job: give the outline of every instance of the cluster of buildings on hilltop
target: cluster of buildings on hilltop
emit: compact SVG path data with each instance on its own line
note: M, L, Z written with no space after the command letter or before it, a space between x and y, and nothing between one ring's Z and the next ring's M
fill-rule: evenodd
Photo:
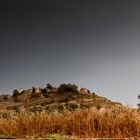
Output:
M42 89L39 87L33 87L30 89L24 89L22 88L16 89L19 94L26 93L38 93L42 92ZM47 90L45 91L49 93L50 92L56 92L58 88L59 87L51 86L50 88L48 87L47 89L47 87L43 89ZM89 90L85 88L80 88L79 93L86 94L90 94L91 93L90 90Z

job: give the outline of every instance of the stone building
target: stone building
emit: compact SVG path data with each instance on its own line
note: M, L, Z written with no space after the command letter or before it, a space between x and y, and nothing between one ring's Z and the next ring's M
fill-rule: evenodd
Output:
M80 93L85 94L89 94L91 92L89 90L85 88L81 88L80 91Z
M39 87L33 87L32 90L33 93L40 93L41 92L41 88Z

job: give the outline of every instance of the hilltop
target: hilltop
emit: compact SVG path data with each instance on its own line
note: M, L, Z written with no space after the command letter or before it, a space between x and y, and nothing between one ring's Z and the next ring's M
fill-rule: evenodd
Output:
M1 95L0 98L0 110L17 111L15 112L26 111L34 112L38 111L42 111L44 110L48 112L52 112L56 111L60 112L64 110L74 111L74 110L78 108L83 109L95 108L103 110L108 109L112 109L116 108L120 109L123 107L121 103L115 102L113 102L107 98L98 96L97 94L85 88L82 88L78 89L78 87L74 84L62 84L58 87L52 86L51 84L47 84L45 88L35 87L33 87L29 89L22 89L22 88L14 90L12 95Z
M87 137L92 138L127 138L132 138L140 137L140 132L139 134L140 126L140 118L139 111L128 108L122 105L121 103L113 102L107 98L98 96L97 94L85 88L79 88L74 84L62 84L58 87L55 87L49 84L45 88L35 87L28 89L15 89L12 95L4 95L0 96L0 137L31 138L43 138L58 137L58 139L65 138L83 138Z

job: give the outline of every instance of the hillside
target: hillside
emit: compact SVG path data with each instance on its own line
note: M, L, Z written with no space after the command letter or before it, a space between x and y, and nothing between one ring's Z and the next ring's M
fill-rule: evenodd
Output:
M125 107L121 104L107 99L103 97L101 97L85 88L79 89L76 85L72 84L63 84L58 87L54 87L48 83L45 88L35 87L28 89L15 89L12 95L0 95L0 138L12 138L10 137L18 138L52 138L56 139L66 138L135 138L140 137L140 132L139 134L140 126L140 111Z
M104 110L105 109L119 109L123 108L122 104L121 103L113 102L107 98L101 97L91 92L87 89L82 87L79 91L77 86L73 84L64 84L60 85L60 87L62 86L62 89L51 86L53 85L48 84L45 88L41 89L40 87L34 87L30 89L17 89L13 91L13 95L1 95L0 98L0 111L6 110L7 111L16 111L14 112L27 111L34 112L38 111L42 111L44 110L48 112L52 112L56 111L60 112L64 110L74 111L74 110L78 108L85 109L93 107L95 108ZM73 85L75 89L73 91ZM64 89L63 89L64 86L66 88Z

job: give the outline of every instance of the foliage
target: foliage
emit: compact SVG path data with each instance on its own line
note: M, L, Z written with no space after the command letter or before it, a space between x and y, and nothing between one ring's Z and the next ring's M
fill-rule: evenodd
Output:
M16 97L20 95L20 93L16 88L13 92L13 97Z
M70 103L70 106L72 110L74 110L80 107L79 106L79 105L75 103Z
M74 84L69 84L71 83L67 84L63 83L65 84L61 84L58 88L58 91L61 92L78 92L78 86L77 86Z
M48 134L44 137L49 138L54 140L58 140L66 138L64 137L66 136L58 133L55 134Z
M42 95L46 95L47 91L47 88L43 88L42 90L41 88L41 92L44 94Z
M101 105L100 104L96 104L98 105L96 106L98 110L101 109Z
M138 95L138 99L140 100L140 95ZM137 104L140 109L140 103L138 104Z
M36 92L36 88L34 87L32 87L32 93L35 93Z
M4 101L7 101L9 99L9 95L2 95Z
M37 106L32 106L29 108L29 112L33 112L33 113L42 111L42 107L39 105Z
M49 82L46 86L47 89L52 90L53 88L53 87Z
M10 112L0 112L0 118L9 119L11 116Z
M14 107L13 105L13 111L14 109L16 113L20 113L20 107L15 105Z

